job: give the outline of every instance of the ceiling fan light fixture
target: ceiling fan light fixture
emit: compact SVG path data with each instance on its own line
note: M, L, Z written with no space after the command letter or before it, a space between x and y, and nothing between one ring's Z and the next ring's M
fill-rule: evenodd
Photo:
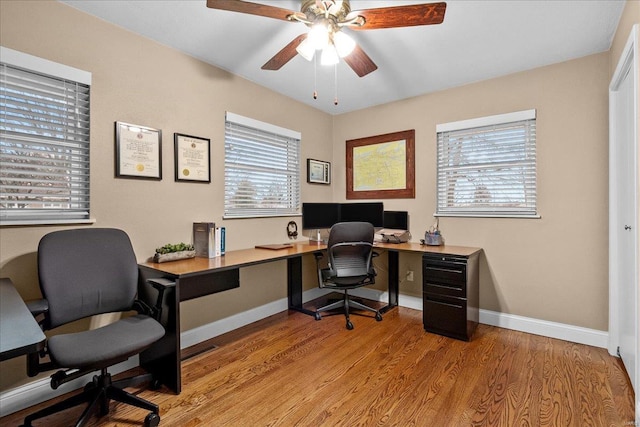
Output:
M302 57L308 61L311 61L313 58L316 50L313 45L309 41L307 37L306 39L301 42L297 47L296 49L297 53L301 55Z
M339 58L335 46L331 45L327 45L322 51L321 60L321 65L325 66L330 65L334 65L339 62Z
M312 46L316 50L321 50L329 45L329 30L327 26L323 23L319 23L312 26L310 31L309 31L307 39Z
M346 34L341 31L339 31L333 34L333 42L338 55L341 59L347 56L354 50L356 43L353 38Z

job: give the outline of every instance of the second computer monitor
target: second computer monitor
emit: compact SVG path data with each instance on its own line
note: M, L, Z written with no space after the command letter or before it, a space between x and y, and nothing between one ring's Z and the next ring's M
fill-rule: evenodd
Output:
M374 227L379 228L383 227L384 221L384 207L382 202L372 202L368 203L364 202L365 203L340 203L340 222L351 222L358 221L371 223Z

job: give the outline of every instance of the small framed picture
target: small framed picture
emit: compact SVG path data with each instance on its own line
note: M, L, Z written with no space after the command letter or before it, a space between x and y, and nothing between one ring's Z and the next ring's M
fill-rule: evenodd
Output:
M331 164L328 162L317 160L311 159L307 159L307 183L327 184L327 185L331 183Z
M162 180L162 163L161 130L151 128L122 122L115 122L115 144L116 156L115 175L119 178L131 178L157 180Z
M211 183L210 158L210 139L203 138L176 133L174 133L175 171L175 181L198 182Z

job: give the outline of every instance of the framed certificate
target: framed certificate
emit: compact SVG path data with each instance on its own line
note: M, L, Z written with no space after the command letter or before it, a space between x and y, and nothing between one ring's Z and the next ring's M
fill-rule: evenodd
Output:
M307 159L307 183L330 184L331 182L331 166L329 162L312 159Z
M132 178L158 180L162 180L161 145L161 131L157 129L120 122L116 122L115 127L116 171L115 176L121 178Z
M202 182L211 183L210 158L210 139L201 138L184 134L174 133L175 171L175 181Z

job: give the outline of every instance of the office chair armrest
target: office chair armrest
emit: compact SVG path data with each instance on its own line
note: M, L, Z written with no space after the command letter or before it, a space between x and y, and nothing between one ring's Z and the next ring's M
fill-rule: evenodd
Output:
M164 292L169 288L176 287L176 282L172 280L164 278L154 278L146 280L151 285L158 291L158 295L155 306L153 307L141 300L136 300L134 303L134 309L141 313L146 314L154 318L155 320L160 321L162 316L162 309L164 297Z
M26 302L27 307L33 316L36 318L40 315L44 315L48 312L49 308L48 300L44 299L40 299L36 300L33 300Z

